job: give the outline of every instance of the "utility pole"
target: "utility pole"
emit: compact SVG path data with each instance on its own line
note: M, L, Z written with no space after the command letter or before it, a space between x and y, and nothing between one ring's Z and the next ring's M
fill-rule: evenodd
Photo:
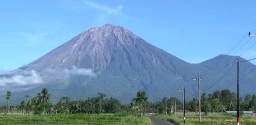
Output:
M182 85L182 88L178 91L182 92L182 94L183 100L182 98L183 102L183 115L184 125L185 123L185 89Z
M240 76L239 78L240 72L240 62L247 62L253 60L255 60L256 58L252 58L252 59L240 61L241 60L237 59L237 117L236 122L237 120L237 125L241 124L240 123L240 115L239 117L240 113L239 114L240 111L240 97L239 92L240 94L239 90Z
M184 123L184 125L186 121L185 120L185 109L186 111L185 106L185 88L183 88L183 94L184 96L183 100L184 98L183 102L183 106L184 110L183 111Z
M240 68L240 62L244 62L249 61L254 59L252 59L244 61L240 61L238 57L237 62L237 117L236 122L237 120L237 125L241 124L240 123L240 101L239 88L239 84L240 80L239 76L240 72L239 74ZM249 32L248 36L249 38L256 37L256 35L255 35L250 32Z
M240 121L239 114L240 105L239 104L240 101L239 96L239 80L240 82L239 75L239 67L240 69L239 65L240 61L241 60L237 59L237 125L239 125Z
M165 104L165 115L169 114L167 112L167 105L168 99L166 97Z
M237 120L236 118L237 122L237 125L241 124L240 123L240 101L239 88L239 84L240 80L239 76L240 72L239 74L240 70L240 62L245 62L250 61L256 59L256 58L251 59L243 61L240 61L238 57L237 62ZM248 35L249 38L256 37L256 35L251 33L250 31Z
M200 89L200 82L202 79L200 76L200 71L198 74L198 77L193 79L194 80L196 80L198 84L198 101L199 105L198 103L199 111L199 122L201 122L201 99L200 92L201 94Z
M176 96L175 94L174 106L174 115L176 115Z

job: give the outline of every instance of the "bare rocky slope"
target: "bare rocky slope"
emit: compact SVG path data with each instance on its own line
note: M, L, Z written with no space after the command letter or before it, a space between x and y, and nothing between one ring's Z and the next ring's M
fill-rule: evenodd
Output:
M149 96L151 101L159 100L164 97L168 97L177 95L179 97L178 89L183 85L186 87L188 98L196 97L197 87L196 81L193 81L192 78L196 77L198 72L201 72L203 78L202 83L202 88L203 92L210 92L221 89L227 89L236 90L234 85L236 73L235 64L237 57L222 55L198 64L190 64L160 49L153 46L123 27L107 24L102 27L92 28L76 36L69 41L28 65L20 68L16 72L32 71L36 72L40 77L42 81L40 84L35 84L15 87L14 92L16 100L24 97L24 95L36 95L42 87L47 87L52 95L54 102L64 95L75 99L81 99L95 95L100 92L119 99L125 103L129 103L139 89L146 91ZM253 93L253 90L251 86L256 79L254 71L256 66L246 61L241 68L241 75L245 76L242 80L242 89L247 90L240 92L244 94ZM24 87L28 89L16 89ZM221 76L227 72L225 76Z

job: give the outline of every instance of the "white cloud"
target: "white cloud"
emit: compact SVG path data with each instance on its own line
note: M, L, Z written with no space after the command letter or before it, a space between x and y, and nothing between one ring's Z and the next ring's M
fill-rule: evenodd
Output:
M43 74L43 79L44 77L45 81L52 79L68 79L72 76L76 75L85 76L92 77L96 77L96 74L92 71L94 70L83 68L78 68L75 66L74 65L71 69L57 70L52 69L48 69L44 70L45 71L41 74Z
M91 1L83 1L86 5L98 11L100 11L100 13L97 18L97 21L101 23L105 23L106 19L110 16L115 15L120 15L118 16L122 15L122 11L123 7L122 5L118 5L118 6L114 8L104 5L99 4Z
M72 69L69 70L67 69L64 70L64 73L68 75L75 75L90 76L95 77L96 75L91 69L79 68L78 68L74 66L73 65Z
M1 69L0 70L0 75L5 74L9 73L8 72L8 71Z
M43 81L41 77L36 71L32 70L30 71L26 71L13 75L4 76L4 74L1 78L0 76L0 86L15 85L19 85L21 86L26 85L30 85L43 83Z
M78 68L74 66L70 69L65 69L60 71L49 69L44 71L41 76L38 72L37 72L34 70L28 71L22 70L18 70L14 72L0 71L0 86L4 86L5 87L10 86L14 86L19 87L17 86L35 85L39 84L46 83L49 81L59 79L68 79L72 76L76 75L92 77L96 77L96 74L90 69L82 68Z

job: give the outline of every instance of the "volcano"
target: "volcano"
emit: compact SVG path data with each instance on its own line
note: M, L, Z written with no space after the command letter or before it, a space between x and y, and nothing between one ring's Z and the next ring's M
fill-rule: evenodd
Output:
M235 68L233 64L238 57L223 55L218 56L214 58L198 64L191 64L180 59L150 44L127 29L115 25L107 24L101 27L91 28L84 32L76 36L69 41L33 62L25 66L18 69L15 73L22 74L25 72L31 72L35 74L31 76L40 76L40 80L36 80L39 82L34 84L15 86L19 89L12 90L18 99L27 94L35 94L39 92L41 88L46 87L52 95L53 100L57 100L61 97L66 96L75 99L82 99L94 96L98 93L103 93L118 99L125 103L129 103L139 90L146 91L151 101L161 100L164 97L169 97L179 95L178 90L182 85L186 87L186 91L189 98L197 97L197 83L191 79L197 76L197 72L201 72L203 78L202 85L202 89L208 92L222 89L226 89L225 86L235 89L231 83L235 82ZM252 71L256 66L246 61L243 74L251 74L241 82L250 83L256 79L252 76L256 74ZM227 67L230 67L227 77L223 78L221 72L226 72ZM245 93L252 93L254 89L250 89ZM12 86L17 85L13 82ZM246 89L251 88L245 86Z
M88 96L92 96L100 92L117 98L126 102L131 100L135 95L138 90L146 91L153 100L157 99L164 96L170 95L171 90L180 88L180 83L175 82L178 80L182 81L185 80L180 73L182 69L193 70L193 66L164 51L153 46L123 27L109 24L96 28L92 28L80 34L61 46L23 68L21 69L30 70L34 70L43 73L47 70L61 71L61 70L66 69L71 70L73 67L90 70L96 75L93 77L74 75L67 79L60 81L54 79L55 83L48 81L47 85L54 89L61 88L62 93L70 93L65 96L72 95L76 95L76 98L80 98Z

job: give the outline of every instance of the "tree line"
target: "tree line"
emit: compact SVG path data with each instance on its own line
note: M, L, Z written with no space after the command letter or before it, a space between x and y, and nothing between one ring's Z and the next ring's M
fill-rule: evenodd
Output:
M232 92L227 89L223 89L225 90L220 90L216 91L211 94L202 93L201 98L201 111L206 113L204 114L206 114L210 112L221 112L232 111L236 111L236 103L237 105L236 93ZM168 98L163 98L162 101L157 102L153 104L155 108L160 113L170 114L174 112L174 103L176 102L178 110L182 110L182 102L176 98L170 97L172 98L166 99ZM251 111L256 112L256 95L248 95L244 97L246 98L240 98L240 111ZM199 111L198 108L198 98L193 98L193 99L185 103L186 110L193 112L195 112Z
M26 100L22 101L19 105L15 106L10 106L11 93L9 90L6 94L7 105L1 107L2 111L6 112L8 115L12 110L19 111L23 114L39 114L43 115L52 114L71 114L82 113L89 114L112 113L116 113L135 114L139 116L145 115L145 113L171 114L172 114L183 109L183 102L178 99L179 98L173 97L168 98L164 97L161 101L155 102L148 102L149 97L147 95L145 91L138 91L135 97L131 100L130 104L125 105L115 98L109 97L103 93L98 93L96 97L89 97L85 99L77 100L73 100L68 97L61 97L59 101L55 105L51 101L51 95L45 87L34 97L26 96ZM209 112L215 112L236 111L236 94L226 89L220 91L216 91L211 94L202 93L201 98L201 110L206 114ZM256 111L256 95L247 95L244 99L240 98L240 111ZM198 111L198 101L195 97L193 99L185 103L186 110L193 112Z

